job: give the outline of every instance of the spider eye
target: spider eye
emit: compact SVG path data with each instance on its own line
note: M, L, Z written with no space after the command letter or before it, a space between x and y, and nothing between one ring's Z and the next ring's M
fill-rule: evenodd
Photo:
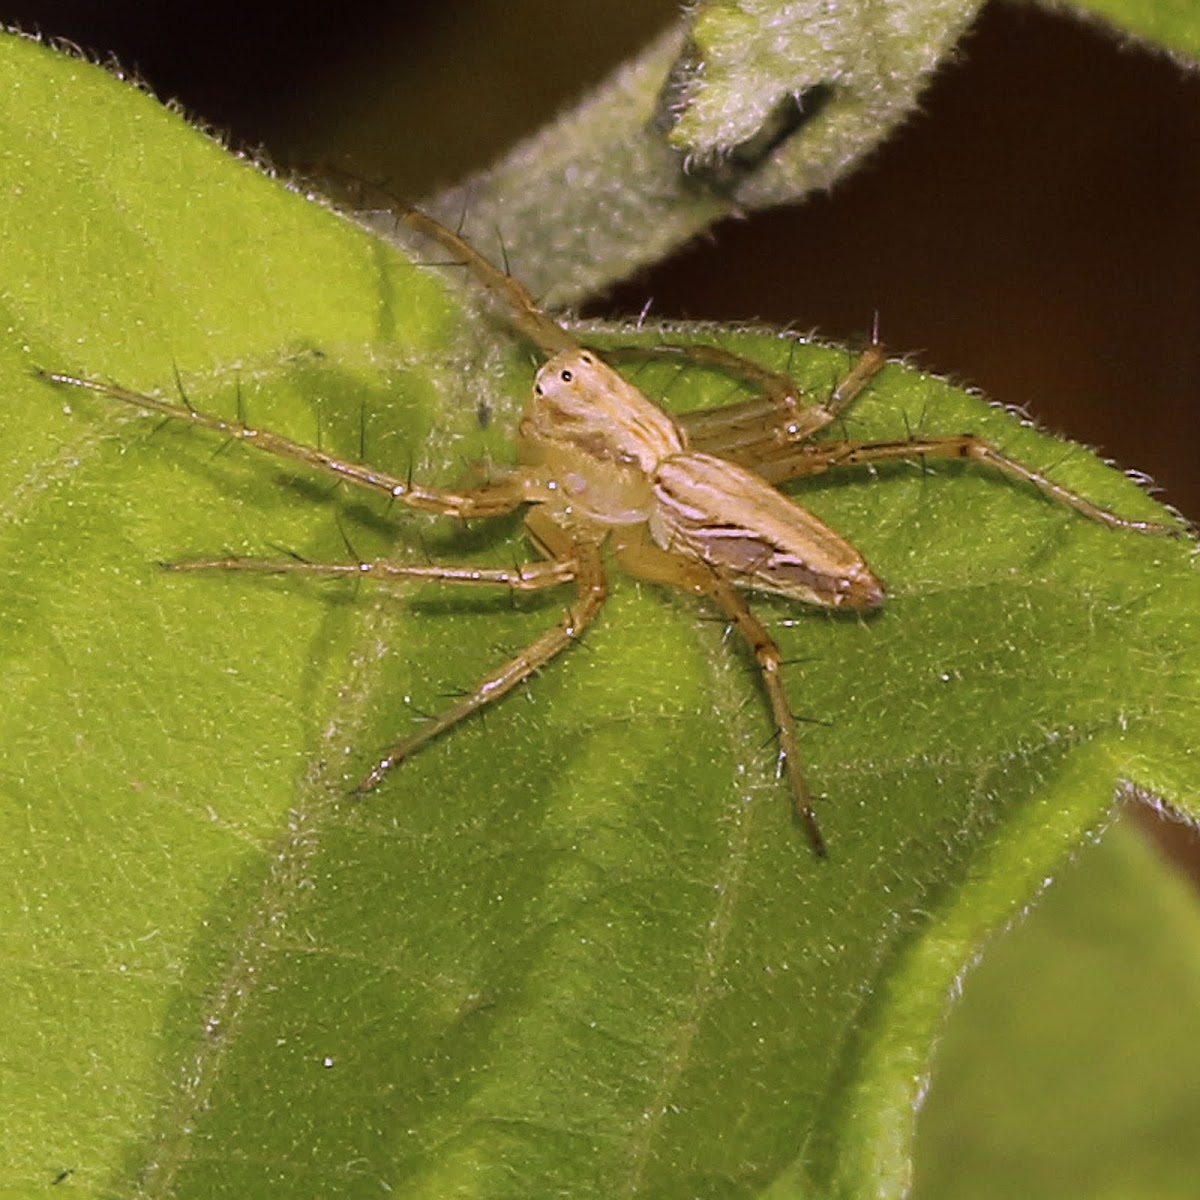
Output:
M567 383L571 382L573 379L573 373L568 369L563 369L560 374L560 378L562 382Z

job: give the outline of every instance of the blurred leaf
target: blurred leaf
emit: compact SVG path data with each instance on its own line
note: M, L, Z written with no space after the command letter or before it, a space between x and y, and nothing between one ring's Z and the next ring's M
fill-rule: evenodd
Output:
M1122 776L1181 804L1196 796L1196 579L1187 544L1106 533L1016 487L955 466L815 481L803 499L860 545L891 585L892 604L871 622L758 603L793 664L789 676L832 857L814 861L773 775L767 718L752 668L710 615L683 598L617 580L606 615L581 646L496 710L427 748L366 803L346 791L397 733L559 618L561 601L419 589L390 594L290 580L161 573L157 560L285 546L316 560L384 553L506 563L529 554L514 520L460 529L398 513L269 459L35 381L34 365L169 391L176 363L194 402L297 436L396 471L446 481L483 453L503 454L532 371L524 348L452 293L462 274L414 264L254 171L112 76L26 40L0 40L0 149L6 509L0 553L7 699L0 743L5 1010L3 1194L28 1195L70 1168L72 1186L97 1195L421 1195L723 1196L900 1193L906 1182L913 1106L946 995L983 934L1006 919L1105 812ZM903 436L908 425L983 433L1102 502L1139 514L1155 507L1121 475L933 378L893 365L849 416L851 437ZM680 330L756 354L820 395L848 362L846 353L766 332ZM733 399L729 380L656 362L637 377L679 408Z
M705 0L576 104L471 177L426 199L423 206L453 226L467 213L469 235L493 259L504 253L532 292L560 308L579 304L672 253L722 219L797 201L814 192L827 192L853 172L915 112L932 73L952 62L981 5L950 0L891 0L883 6L862 0ZM1091 0L1065 8L1157 47L1196 59L1200 42L1200 10L1189 0Z
M912 113L931 74L949 56L980 5L959 0L892 0L885 6L853 0L833 5L817 0L705 0L568 112L514 147L490 167L427 201L425 206L451 225L469 211L468 230L481 249L498 259L500 242L517 272L534 293L559 306L573 305L669 254L723 217L798 200L811 192L827 190L854 169Z
M1065 869L1028 919L998 939L966 981L965 994L938 1046L930 1098L918 1128L915 1196L920 1200L968 1195L983 1200L1021 1195L1029 1200L1062 1196L1187 1198L1195 1195L1197 1159L1194 1131L1200 1121L1200 1060L1195 1033L1200 1007L1200 912L1193 884L1179 877L1126 821L1121 823Z
M1194 63L1200 59L1200 11L1191 0L1071 0L1063 7L1082 16L1098 18L1119 35L1131 36L1150 47L1175 52Z
M947 0L898 0L883 9L859 0L833 5L812 0L700 0L691 13L690 54L676 69L675 119L669 136L673 146L702 161L732 154L769 130L783 101L799 101L798 119L804 125L808 107L831 103L833 113L803 134L809 172L815 168L814 158L835 157L844 161L850 146L865 137L876 143L912 111L917 91L949 52L980 6Z

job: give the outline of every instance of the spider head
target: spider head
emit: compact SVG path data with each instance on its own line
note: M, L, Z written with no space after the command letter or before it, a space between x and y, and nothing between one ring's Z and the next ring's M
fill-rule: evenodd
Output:
M555 445L567 446L593 457L599 463L610 463L651 473L659 461L683 449L683 438L673 420L591 351L574 348L552 356L538 372L520 431L523 440L539 446L542 456L553 455Z

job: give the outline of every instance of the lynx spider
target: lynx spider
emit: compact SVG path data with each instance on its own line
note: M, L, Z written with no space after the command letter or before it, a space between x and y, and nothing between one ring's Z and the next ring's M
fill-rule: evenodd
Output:
M517 431L518 465L476 487L433 488L192 407L180 387L181 403L138 393L114 384L59 373L38 372L51 383L87 390L205 428L384 495L420 511L465 519L498 517L526 505L525 530L543 558L514 568L397 564L384 560L344 562L227 558L174 563L175 570L215 569L410 580L533 591L571 584L576 592L564 618L379 759L355 790L368 793L396 766L426 743L514 689L584 633L606 602L605 543L617 564L634 577L705 597L717 607L753 653L768 698L777 738L777 770L788 782L796 815L819 857L826 851L800 761L796 724L781 678L781 652L745 599L741 589L765 591L826 608L868 611L882 607L886 590L854 545L774 487L785 481L848 467L898 460L967 459L982 463L1107 527L1156 534L1177 534L1173 527L1121 517L1070 491L973 434L914 437L894 441L810 440L838 418L884 366L887 358L877 341L859 357L822 403L802 400L790 378L717 346L663 347L607 353L610 360L631 355L679 355L739 378L761 393L756 398L715 410L671 417L543 311L523 285L487 260L462 237L417 209L404 209L398 217L451 254L503 308L508 323L545 355Z

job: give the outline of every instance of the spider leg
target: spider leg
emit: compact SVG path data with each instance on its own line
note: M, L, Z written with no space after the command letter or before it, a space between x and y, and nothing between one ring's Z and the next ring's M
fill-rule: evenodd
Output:
M692 448L752 467L765 448L777 448L803 441L835 420L861 393L886 364L886 352L877 342L865 351L835 385L828 398L819 404L802 398L789 374L768 369L760 364L724 348L710 345L629 347L602 351L605 358L614 362L644 358L664 357L693 362L725 372L758 389L759 395L735 404L676 416Z
M821 474L834 468L867 466L888 461L918 461L931 458L962 459L978 462L1013 480L1030 484L1050 500L1073 509L1088 519L1108 527L1164 536L1181 536L1184 530L1171 525L1122 517L1055 482L1043 473L1005 454L989 441L971 433L877 441L826 441L784 448L754 464L754 470L771 483Z
M438 564L399 564L384 560L365 560L346 562L322 562L293 558L276 559L231 556L223 558L184 561L164 564L169 569L176 571L228 570L262 574L295 574L334 576L388 580L402 580L503 587L519 591L533 591L562 585L573 580L577 571L572 559L550 559L509 568L487 568L470 565Z
M802 768L795 719L781 680L782 657L774 640L730 579L709 564L686 559L663 550L642 538L631 538L616 543L614 548L619 562L630 574L645 580L686 590L711 598L736 628L755 658L769 701L778 740L778 770L787 778L796 817L804 826L814 850L819 857L825 857L826 848Z
M608 592L598 542L578 540L542 512L533 509L525 521L532 539L548 556L546 577L562 573L565 579L550 578L531 586L547 586L570 579L576 584L576 597L559 623L477 683L471 691L413 733L394 744L361 781L355 791L362 795L379 785L388 772L429 741L509 692L579 638L600 612ZM443 575L444 582L476 582Z
M491 297L507 310L507 321L549 356L562 351L579 349L577 341L543 312L529 291L509 273L506 258L503 271L495 266L464 237L421 210L408 204L383 184L371 183L328 164L308 164L301 172L314 186L314 191L331 199L344 214L360 218L376 214L389 217L394 226L403 223L423 237L438 244L452 256L449 261L416 265L466 267ZM466 214L465 204L459 222L460 229ZM378 228L373 220L368 222Z
M78 388L103 395L139 409L160 413L169 418L214 431L276 457L287 459L380 493L420 511L463 518L503 516L525 502L543 498L519 475L513 474L479 486L456 489L433 488L380 471L365 464L342 459L319 448L308 446L267 430L252 427L237 419L233 421L193 408L180 388L181 403L140 393L117 385L54 372L38 372L40 377L55 385Z
M557 323L543 312L527 289L512 276L494 265L461 236L418 209L405 207L397 214L405 223L425 237L436 242L453 255L457 262L469 269L490 295L501 302L508 311L507 319L511 325L549 356L562 351L579 349L579 343Z

